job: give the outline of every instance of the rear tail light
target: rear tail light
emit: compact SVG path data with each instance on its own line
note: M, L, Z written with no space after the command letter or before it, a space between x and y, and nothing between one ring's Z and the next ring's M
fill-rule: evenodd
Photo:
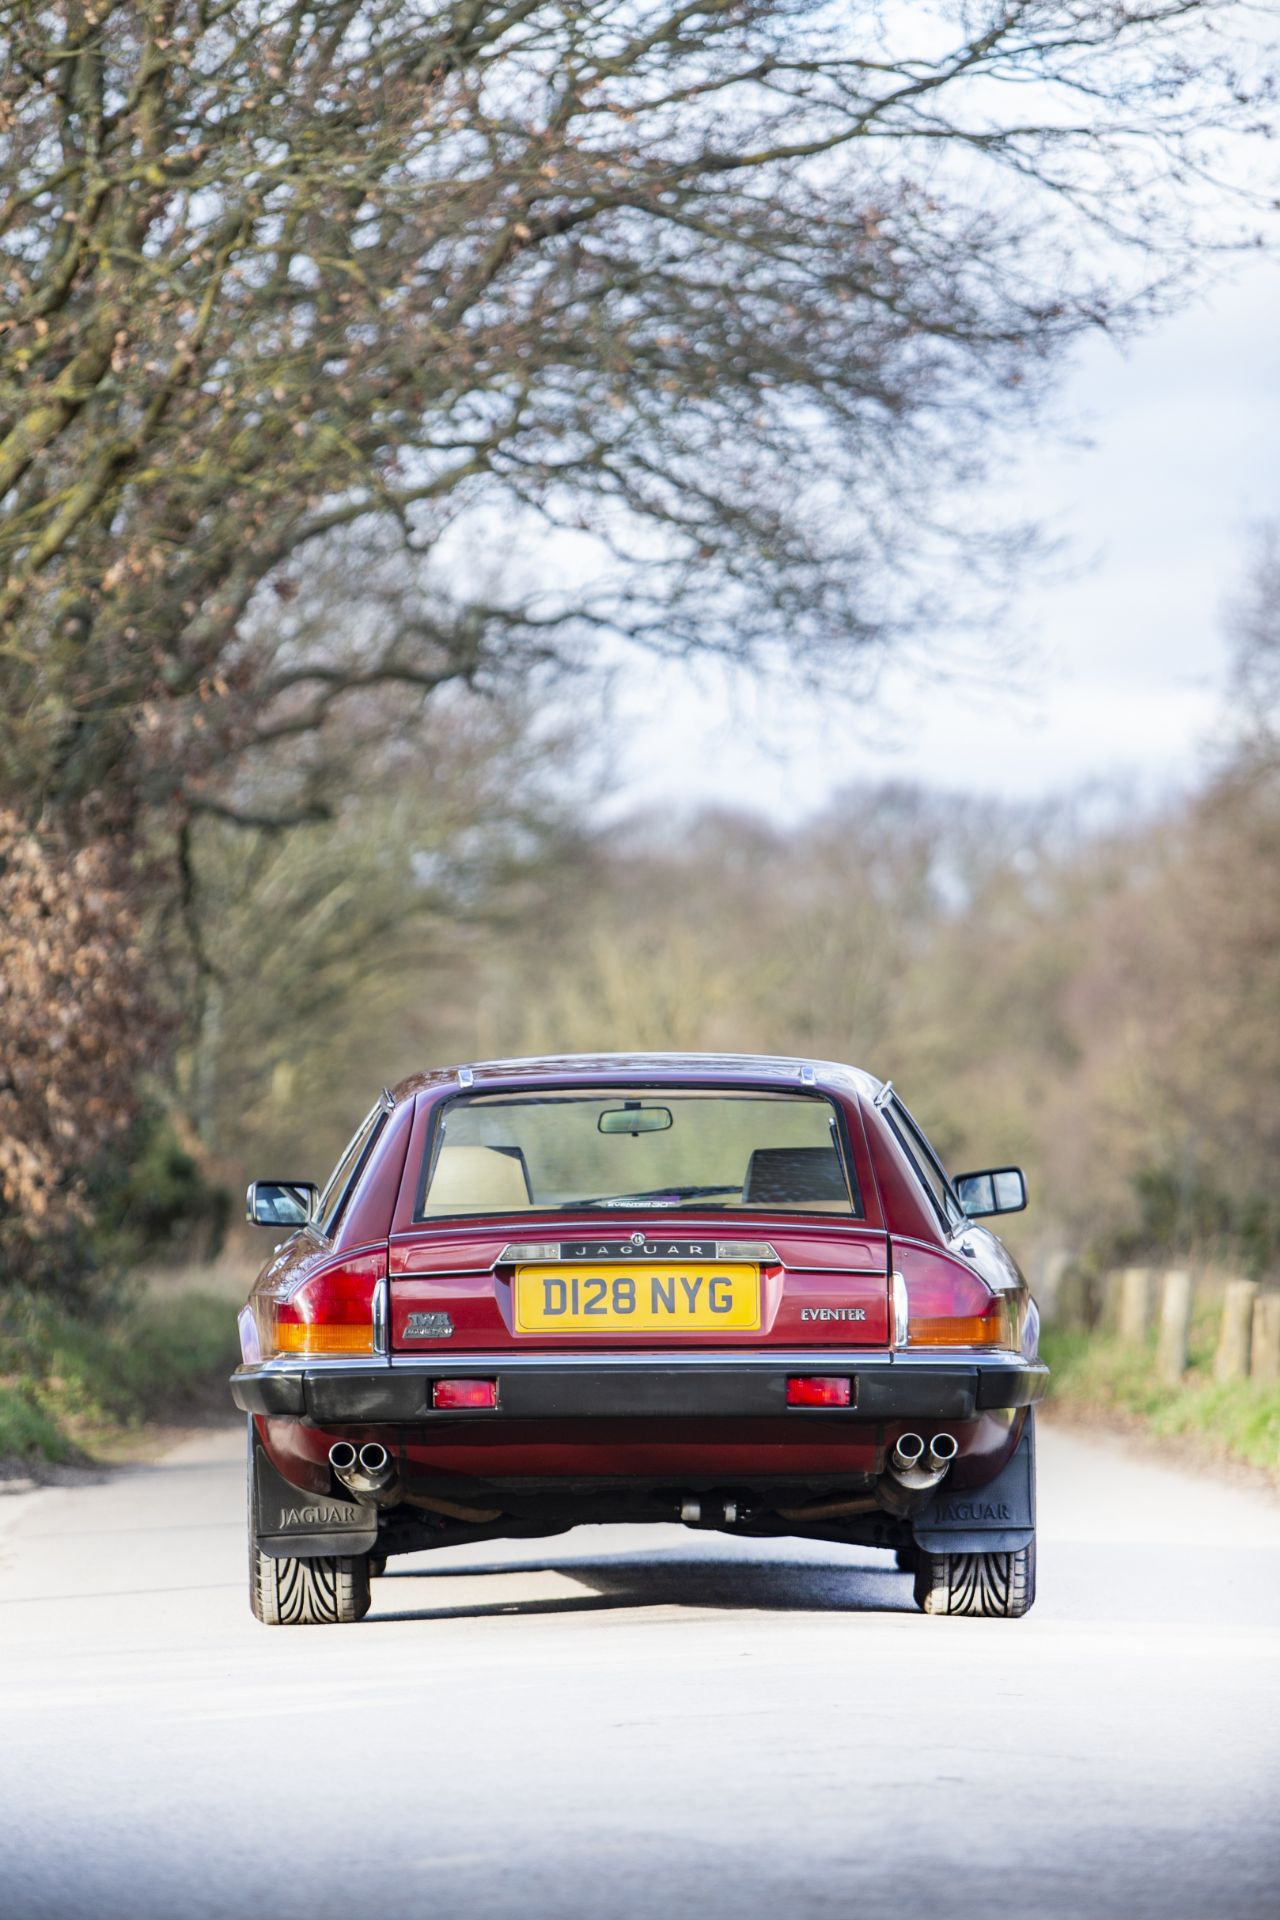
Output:
M849 1407L851 1403L851 1380L847 1377L815 1376L793 1376L787 1378L786 1389L787 1405L814 1408L829 1407Z
M497 1383L495 1379L438 1379L433 1386L433 1407L437 1409L493 1409L498 1405Z
M385 1255L366 1253L323 1267L278 1294L264 1293L254 1300L262 1357L351 1357L372 1355L377 1349L375 1338L375 1314L379 1289L386 1277Z
M911 1347L985 1347L1018 1350L1024 1306L1021 1293L994 1293L979 1277L958 1266L938 1264L908 1277L905 1289L905 1328L899 1327L899 1343Z

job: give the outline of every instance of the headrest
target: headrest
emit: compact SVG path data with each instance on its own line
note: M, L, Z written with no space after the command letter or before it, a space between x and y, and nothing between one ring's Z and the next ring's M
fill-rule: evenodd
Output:
M445 1145L440 1150L430 1184L425 1212L521 1209L530 1206L531 1196L522 1157L498 1148L478 1145Z
M848 1207L848 1191L835 1147L797 1147L754 1150L749 1160L743 1195L744 1204L809 1203L829 1201Z

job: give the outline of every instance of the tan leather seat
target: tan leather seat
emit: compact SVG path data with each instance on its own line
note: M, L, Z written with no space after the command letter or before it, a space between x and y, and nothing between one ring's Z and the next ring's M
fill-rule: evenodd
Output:
M458 1145L442 1147L432 1176L425 1213L441 1213L527 1209L531 1204L524 1167L519 1157L488 1146Z

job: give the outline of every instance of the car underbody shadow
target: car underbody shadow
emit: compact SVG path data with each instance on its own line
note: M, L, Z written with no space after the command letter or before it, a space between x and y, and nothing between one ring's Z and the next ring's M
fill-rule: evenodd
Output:
M753 1560L663 1551L646 1554L459 1565L394 1568L374 1584L374 1610L368 1622L649 1609L663 1607L733 1611L881 1613L915 1612L910 1579L888 1562L845 1564L806 1560ZM409 1583L430 1582L435 1590L426 1604L409 1608L396 1603L410 1597ZM501 1579L508 1592L476 1595L471 1583ZM556 1590L543 1591L550 1580Z

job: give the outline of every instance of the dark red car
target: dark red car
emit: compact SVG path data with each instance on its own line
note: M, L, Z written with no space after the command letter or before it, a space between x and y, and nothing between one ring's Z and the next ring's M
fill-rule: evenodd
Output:
M551 1535L590 1522L673 1522L753 1537L793 1535L893 1550L925 1612L1020 1616L1035 1596L1034 1404L1046 1387L1035 1306L1009 1253L976 1218L1025 1206L1023 1175L1012 1167L950 1178L891 1086L844 1065L762 1057L652 1054L507 1061L424 1073L385 1093L362 1123L322 1193L303 1181L256 1182L249 1190L249 1218L288 1230L240 1313L243 1358L231 1391L249 1418L250 1601L267 1624L357 1621L388 1556L468 1541Z

